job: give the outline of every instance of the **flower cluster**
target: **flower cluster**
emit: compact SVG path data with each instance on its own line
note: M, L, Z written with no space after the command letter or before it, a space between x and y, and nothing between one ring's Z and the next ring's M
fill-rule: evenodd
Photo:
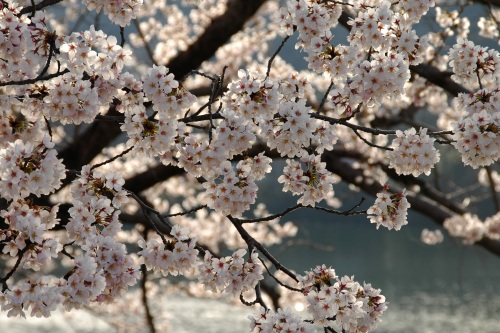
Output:
M278 84L272 80L268 79L263 79L258 73L248 72L239 69L238 74L238 79L231 82L228 86L228 90L224 95L223 99L224 105L223 115L228 116L232 113L244 119L244 123L249 121L262 122L272 119L274 115L277 111L279 99L278 88Z
M467 213L463 215L456 215L446 219L443 224L444 227L448 232L451 236L463 238L463 244L472 244L479 241L483 238L484 232L484 225L479 218L475 215Z
M122 296L127 290L129 286L134 286L140 275L140 270L134 258L128 254L125 244L117 242L115 239L109 236L103 236L102 234L93 236L92 238L87 240L86 245L81 247L95 259L97 266L97 271L101 273L104 278L105 284L104 288L94 301L98 302L111 303L118 297ZM79 284L82 284L81 280L77 280Z
M93 172L89 165L82 167L82 173L80 177L73 181L70 188L73 206L69 209L70 217L69 221L66 226L69 237L78 244L84 245L94 241L94 236L99 235L106 237L114 237L121 229L121 224L119 221L120 207L127 201L126 192L121 188L125 181L119 173L111 172L103 174L99 172Z
M498 38L499 34L497 23L495 21L492 17L490 17L486 19L484 17L480 17L480 18L477 24L480 30L479 33L480 36L493 39Z
M457 122L451 124L454 131L452 138L454 139L453 146L462 154L462 160L465 165L469 165L475 168L489 165L497 161L500 156L500 112L496 112L492 114L485 110L462 118Z
M4 220L8 227L0 232L0 240L5 243L2 252L14 256L18 255L19 250L25 250L23 268L37 271L52 258L56 258L62 249L62 245L55 238L48 238L45 234L46 231L52 229L59 221L56 216L58 211L58 206L48 207L43 207L34 205L29 201L19 199L12 202L6 210L0 211L0 215Z
M255 315L247 317L251 321L250 328L252 333L312 333L316 332L314 326L310 323L304 321L298 317L288 308L284 309L278 308L276 312L271 309L266 309L261 306L259 310Z
M25 106L18 101L10 99L5 96L0 96L0 148L6 148L10 142L14 142L17 140L21 140L24 142L31 142L40 141L43 136L42 131L42 122L35 116L30 115L26 112L21 113L16 110L24 111Z
M203 184L206 190L205 195L209 207L224 215L233 215L238 216L248 209L250 205L254 203L257 193L258 188L255 182L263 178L266 173L271 172L270 164L271 160L263 155L260 155L253 159L249 159L238 162L235 170L230 161L224 161L218 168L216 173L218 177ZM255 168L255 172L251 169Z
M98 14L102 9L104 12L112 22L123 27L129 25L131 20L137 18L137 13L143 2L143 0L112 0L108 1L96 0L84 0L83 2L90 11L95 9Z
M92 25L91 29L82 33L75 32L68 36L62 36L57 39L57 43L61 56L61 62L63 66L71 70L73 74L81 74L85 73L95 78L98 77L111 82L120 75L125 65L133 64L132 51L119 45L116 36L108 36L102 31L96 31Z
M370 99L379 100L383 97L396 98L405 94L404 85L410 79L409 64L401 53L390 52L386 55L375 54L371 62L365 61L360 64L356 70L356 75L353 82L350 86L351 89L359 86L362 99L366 101Z
M377 223L377 230L381 225L391 230L400 230L400 227L407 224L407 211L410 205L406 198L406 190L393 194L389 193L389 186L385 184L383 190L377 194L377 198L373 206L368 209L367 213L371 223Z
M439 46L443 41L443 37L456 35L457 33L457 37L465 38L469 35L470 27L470 21L468 17L464 16L457 10L445 10L440 7L436 7L436 21L443 30L439 38Z
M426 244L429 245L435 245L440 243L443 242L444 238L442 233L439 229L432 231L425 228L425 229L422 230L421 237L421 241Z
M263 134L268 141L268 146L272 149L277 149L281 156L287 156L290 158L296 156L301 156L304 152L304 148L309 146L311 141L314 137L313 133L316 129L316 125L312 120L308 113L310 108L305 105L306 100L302 99L296 102L288 101L280 103L278 112L280 117L265 122L261 126Z
M56 310L57 306L63 298L60 293L60 289L59 285L64 283L61 281L52 282L48 277L39 277L39 278L18 284L13 288L4 292L0 292L0 303L2 311L8 311L7 313L8 317L15 316L19 316L26 317L25 310L31 309L31 316L42 317L49 317L52 311Z
M327 163L321 162L321 156L304 154L300 161L305 164L305 171L300 162L293 160L287 159L283 174L278 178L278 182L283 183L283 192L291 191L295 195L303 195L298 199L297 203L307 206L315 206L315 203L325 199L332 190L332 184L334 179L330 173L325 167Z
M73 181L71 185L71 193L73 201L78 201L86 204L101 199L108 199L113 208L118 209L127 201L126 192L122 187L125 182L120 173L110 171L103 173L92 169L89 165L82 166L82 168L80 177Z
M2 190L0 196L8 200L28 197L31 193L37 196L49 194L61 186L61 180L65 178L65 169L61 160L57 159L57 151L53 149L54 145L49 136L47 135L43 137L43 141L38 143L26 142L19 140L9 144L6 148L0 149L0 187Z
M326 69L327 69L332 58L335 58L333 47L330 42L333 37L330 31L330 29L338 24L338 20L342 12L341 5L334 3L318 3L314 1L296 0L287 2L287 7L283 7L276 13L275 17L280 27L281 32L291 36L296 28L299 32L299 34L297 46L302 48L309 54L306 58L310 68L321 74Z
M351 45L356 45L361 49L366 51L372 49L377 51L390 49L389 48L391 41L390 28L393 23L393 21L396 17L394 13L390 8L391 4L387 1L384 1L380 6L367 8L366 10L359 10L357 18L348 22L352 27L348 39Z
M87 247L85 253L74 258L74 265L64 278L49 282L44 276L35 280L20 283L4 294L0 294L0 303L3 311L9 311L8 316L17 315L25 316L24 311L31 308L31 316L48 317L61 303L68 311L74 308L78 309L95 301L110 303L116 297L124 293L129 285L134 285L139 275L139 271L131 257L126 255L124 244L119 244L108 238L96 239L93 248Z
M125 120L121 127L122 131L126 132L129 139L126 143L127 147L133 147L134 154L145 155L151 157L159 156L168 150L174 144L174 140L177 133L176 130L177 121L157 115L154 118L147 116L142 97L138 99L135 103L122 102L116 109L125 114Z
M109 303L122 294L131 286L135 284L139 274L139 269L134 259L127 252L125 245L116 240L116 236L121 229L121 224L119 220L120 208L127 201L126 193L122 187L124 180L119 173L113 172L101 173L93 170L87 165L82 168L81 175L73 181L70 188L73 206L69 209L70 219L66 226L68 236L85 251L83 256L89 256L91 259L83 259L88 269L80 270L75 265L75 271L85 275L89 274L96 285L96 291L82 291L85 285L77 274L73 283L67 287L65 294L76 293L77 297L68 298L65 302L66 308L79 307L83 304L93 301ZM97 287L102 285L98 276L102 276L103 288ZM79 298L82 293L90 298ZM75 273L70 272L71 276Z
M399 98L405 94L404 86L410 77L409 64L407 60L403 54L389 51L387 55L379 53L374 54L371 61L365 60L357 64L353 68L354 75L350 78L338 88L332 90L330 94L331 100L336 108L338 108L338 113L348 117L351 116L353 111L360 103L364 102L372 106L379 105L384 98Z
M188 230L175 225L171 230L171 234L174 239L165 243L153 239L147 240L139 240L139 246L143 249L137 253L148 269L160 272L163 276L172 275L184 274L191 271L198 263L198 250L195 248L196 244L196 239L190 239L188 235Z
M299 282L309 304L307 311L312 314L314 322L324 327L338 326L343 330L348 330L351 332L367 332L375 328L380 321L380 317L387 308L384 296L380 294L380 289L374 289L370 284L366 284L361 285L351 277L345 276L339 279L334 270L323 265L315 268L299 278Z
M91 123L99 112L99 103L97 89L92 87L92 83L88 80L83 80L78 76L69 73L51 80L48 86L48 93L43 100L43 112L49 118L54 121L59 121L63 124L79 124L83 122L87 123Z
M400 9L405 19L405 24L413 23L417 23L424 14L428 12L429 8L436 6L434 0L420 0L416 1L410 0L404 0L399 2Z
M500 240L500 212L495 215L487 218L484 222L485 235L489 238L491 239Z
M69 238L77 244L83 245L98 234L106 236L114 236L121 227L119 220L120 211L111 206L111 202L108 198L104 197L102 198L93 198L87 203L77 200L73 202L73 206L69 210L70 217L69 221L66 225L66 228Z
M417 65L421 63L425 60L425 52L427 51L429 44L429 39L428 35L426 35L419 37L414 30L403 30L397 35L401 35L400 36L393 38L397 41L393 41L393 49L395 49L408 59L411 65Z
M397 138L393 141L392 146L394 150L387 153L390 163L390 167L395 169L398 174L406 175L411 174L416 177L422 173L429 175L431 169L439 160L440 154L433 145L435 140L427 135L427 128L420 129L417 134L415 128L412 128L403 132L399 130L396 131Z
M50 46L51 34L44 22L44 13L40 12L30 19L25 15L20 14L21 7L17 3L7 2L0 7L0 57L2 60L0 67L0 80L4 82L28 79L32 79L38 76L40 70L44 67Z
M452 77L454 79L458 82L475 86L477 83L478 78L483 82L494 81L493 75L500 70L500 53L494 50L475 45L472 41L459 37L457 42L449 52L450 65L452 68L454 73Z
M287 2L287 6L282 8L276 13L275 18L279 24L281 32L287 35L292 35L295 27L299 32L299 44L304 48L316 37L320 37L324 35L326 31L338 24L338 20L342 12L342 6L335 3L331 3L321 4L311 0L293 0Z
M174 79L174 75L170 73L168 68L164 66L157 66L155 65L151 68L149 68L143 78L143 89L146 96L153 104L153 110L158 111L160 115L160 119L171 118L176 118L183 109L187 109L196 101L196 97L184 88L179 82Z
M63 304L67 310L78 309L85 305L88 305L92 300L96 300L104 289L106 284L102 269L99 269L95 258L89 253L85 253L74 258L74 265L70 272L66 275L66 283L61 286L62 293L65 297Z
M464 110L470 115L484 111L491 115L497 112L500 108L500 87L496 87L493 89L488 89L488 88L477 90L476 92L467 94L465 93L460 94L455 100L457 104L457 108Z
M259 281L263 279L263 268L259 261L257 252L252 252L249 259L245 261L244 256L247 250L241 249L234 252L231 257L215 258L208 250L205 254L203 262L198 266L200 282L205 285L206 289L215 292L219 291L233 294L235 297L247 291L253 290Z
M232 159L235 155L243 153L247 149L251 148L256 139L256 137L252 130L251 124L247 122L245 117L240 117L231 112L224 112L228 110L223 110L222 113L225 117L219 124L214 133L213 139L210 145L210 153L218 152L227 159ZM261 117L265 117L263 113ZM202 164L205 164L202 159Z
M463 238L463 244L473 244L479 241L484 237L496 240L500 239L500 213L489 217L483 222L475 215L467 213L463 215L456 215L446 219L443 225L451 236L456 237Z

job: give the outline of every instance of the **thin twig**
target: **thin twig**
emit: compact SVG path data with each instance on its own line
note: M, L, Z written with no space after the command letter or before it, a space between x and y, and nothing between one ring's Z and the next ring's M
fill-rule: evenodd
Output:
M333 80L331 80L330 84L322 99L322 100L316 112L317 114L321 113L321 111L325 103L329 93L333 86Z
M7 274L4 278L0 279L0 283L2 283L2 292L5 292L5 290L9 289L7 283L8 279L13 275L19 266L25 253L27 252L31 244L28 239L28 241L26 245L23 249L18 252L18 257L14 266Z
M58 3L62 1L63 0L45 0L33 6L26 7L21 10L19 14L19 16L35 11L38 11L44 8Z
M240 235L243 239L249 246L252 245L260 251L266 258L272 262L275 267L283 272L293 279L294 281L298 282L298 279L294 273L284 266L260 243L256 240L244 229L242 224L232 216L228 215L227 217L232 223L235 227Z
M145 37L140 27L140 24L137 19L132 19L133 22L144 45L144 47L151 61L154 65L158 65L154 58L154 55L149 44L149 42L147 42Z
M68 257L69 258L73 260L74 258L68 251L67 253L66 247L69 246L73 245L76 242L74 241L71 242L66 244L64 244L62 249L61 252L62 253Z
M171 217L187 215L207 207L207 205L202 205L191 209L190 210L177 213L161 215L163 218L167 218Z
M266 74L266 78L264 79L268 79L269 78L272 65L273 62L276 57L284 46L285 44L291 36L292 35L287 35L282 41L280 45L273 55L271 57L268 62L268 63Z
M158 224L164 225L166 227L170 230L173 228L173 225L169 222L157 211L153 208L144 203L136 194L131 191L126 190L128 194L134 198L134 199L141 207L144 215L148 221L154 228L157 233L162 239L163 243L166 245L167 241L165 237L158 228ZM201 255L205 255L206 251L202 246L196 244L195 247L200 253ZM192 242L191 238L184 241L187 242Z
M304 208L304 206L300 204L287 208L283 212L275 214L260 218L250 219L243 219L233 218L237 221L243 224L246 223L254 223L258 222L269 221L282 217L295 210L300 208Z
M124 46L126 41L124 31L124 27L120 26L120 39L121 37L120 45L123 49Z
M147 290L147 285L146 287L147 282L148 272L145 264L142 264L141 267L142 277L141 282L142 298L142 302L144 307L146 319L150 332L151 333L156 333L156 328L154 323L154 319L150 308L148 303ZM144 239L147 240L147 238L148 228L145 228L143 234Z
M52 141L52 131L51 126L49 122L49 121L45 115L44 118L47 128L49 135Z
M361 136L357 128L352 127L348 126L351 128L358 138L359 138L368 145L372 147L384 150L392 151L394 150L393 148L381 146L373 143Z
M67 73L69 73L69 69L64 69L66 70L61 71L41 77L32 79L21 80L17 81L4 82L0 82L0 87L2 86L17 85L22 85L35 83L41 81L45 81L58 77Z
M496 212L499 212L500 210L500 200L498 194L496 190L496 186L495 181L492 174L491 169L489 166L486 166L485 169L486 170L490 186L491 194L492 192L492 197L494 204L494 205Z
M292 291L302 292L302 290L300 289L294 288L290 286L287 285L281 281L272 274L269 269L266 265L262 258L259 257L259 259L263 265L269 275L281 286Z
M110 158L109 159L97 164L93 165L90 170L93 170L104 165L108 164L121 157L122 157L132 150L135 147L133 146L132 146L127 149L123 151L119 154Z

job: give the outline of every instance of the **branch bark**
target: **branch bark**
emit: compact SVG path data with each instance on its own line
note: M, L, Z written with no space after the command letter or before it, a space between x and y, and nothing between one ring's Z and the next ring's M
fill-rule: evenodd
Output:
M364 191L374 196L383 189L379 183L373 183L369 184L357 181L357 179L363 179L363 170L359 169L355 169L348 163L333 152L327 152L323 154L323 161L327 163L327 169L332 172L340 176L346 182L356 185ZM411 205L411 209L418 211L425 215L440 225L443 225L445 219L452 217L454 213L461 213L459 212L453 212L442 205L437 201L432 201L424 196L407 195L407 199ZM494 254L500 256L500 242L484 237L481 241L475 244L484 248Z

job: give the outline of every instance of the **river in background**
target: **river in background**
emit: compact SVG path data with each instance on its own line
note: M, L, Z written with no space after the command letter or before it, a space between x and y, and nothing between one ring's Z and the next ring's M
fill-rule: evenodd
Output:
M283 264L299 273L321 264L333 267L339 276L354 275L357 281L365 281L382 290L388 301L388 308L376 332L404 333L475 333L500 333L500 258L477 246L465 246L458 240L447 237L444 230L445 242L431 247L420 242L420 233L423 228L436 229L437 225L418 213L410 212L409 223L399 231L377 230L364 215L348 217L337 216L309 209L303 209L291 213L284 221L291 220L300 228L297 238L272 247L271 251ZM180 333L216 332L220 333L249 332L247 316L253 311L241 305L230 305L223 301L211 299L201 300L178 295L171 295L156 315L167 316L171 332ZM0 332L18 333L39 332L55 333L62 332L109 332L113 330L104 321L84 312L72 312L70 316L60 313L48 319L7 319L5 314L0 315ZM273 213L281 211L297 200L281 192L281 187L271 181L261 185L262 200L267 202L269 210ZM345 198L341 209L347 209L358 203L363 193L351 193L344 184L336 184L335 188L338 194L349 193L349 197ZM368 196L361 209L366 209L374 200ZM280 173L282 166L276 163L273 173ZM480 209L491 210L490 205L486 201Z
M411 333L471 333L475 332L490 333L500 333L500 260L476 247L466 247L449 240L437 246L431 247L423 245L416 239L419 233L416 227L408 226L398 233L379 231L373 232L373 225L340 221L325 221L302 221L300 225L307 223L307 230L319 241L325 241L336 248L333 252L324 252L301 246L288 247L285 252L276 251L278 257L284 264L299 271L304 267L324 263L335 268L338 275L353 274L357 280L370 282L386 296L389 306L376 332ZM231 305L219 300L200 300L173 294L167 298L159 315L166 316L172 333L218 333L249 332L247 318L253 311L243 306ZM112 332L111 328L103 320L83 311L76 311L69 315L58 313L48 319L35 319L6 318L5 314L0 315L0 332L15 333L44 332L50 333L69 332ZM321 231L319 238L317 231Z

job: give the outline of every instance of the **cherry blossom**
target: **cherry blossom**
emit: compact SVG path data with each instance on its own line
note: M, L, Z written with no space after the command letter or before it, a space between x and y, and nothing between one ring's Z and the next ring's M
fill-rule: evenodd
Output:
M429 230L425 227L422 231L421 236L421 241L426 244L429 245L435 245L441 243L444 239L443 235L440 230Z
M57 153L49 136L44 136L43 142L24 142L19 139L14 142L10 143L8 147L0 149L0 185L2 189L0 196L7 199L27 198L31 193L37 196L46 195L59 188L61 184L61 180L65 178L65 170L61 160L57 159Z
M251 290L256 286L259 281L263 279L263 268L258 260L258 253L252 252L248 260L244 260L244 256L247 251L242 249L233 253L231 257L218 258L214 258L210 252L206 252L202 263L198 266L200 282L204 284L206 289L215 292L220 291L224 291L231 294L236 297L246 291Z
M390 160L390 166L396 169L397 174L413 174L413 176L417 176L424 172L426 175L430 175L430 170L439 160L440 154L433 146L435 139L430 138L427 134L427 129L421 129L417 135L415 128L412 128L403 132L398 130L396 133L397 138L393 142L394 150L387 153Z
M444 228L447 230L450 235L454 237L458 237L462 238L464 244L472 244L478 241L483 237L484 231L484 225L477 216L467 213L463 215L456 215L446 219L443 224Z
M390 230L399 230L402 226L407 224L407 209L411 207L406 197L406 190L404 189L400 192L392 194L388 191L389 187L385 185L382 191L377 194L377 198L373 206L368 209L367 213L371 223L377 223L377 230L381 225L388 228Z
M0 3L0 212L0 242L5 268L1 275L0 308L10 316L48 317L58 308L69 310L85 308L108 309L110 316L128 301L127 316L140 315L152 331L158 330L158 315L149 309L155 296L166 289L213 297L231 296L256 310L249 318L251 332L373 331L388 308L383 294L369 283L356 282L353 276L337 276L335 269L322 264L300 275L283 265L274 246L298 234L298 225L285 219L293 210L314 208L338 215L364 215L378 227L399 230L406 224L410 203L442 225L449 235L499 254L500 224L499 212L473 214L474 194L465 194L461 203L421 175L450 167L442 162L458 150L463 165L489 190L497 211L500 204L494 193L500 186L497 166L500 155L500 56L497 50L482 46L463 11L442 9L434 0L264 1L183 1L168 3L149 0L66 1L55 11L50 0L37 3L4 1ZM261 199L271 177L299 199L282 212L273 212ZM477 21L480 36L497 39L499 12L492 3ZM333 184L342 181L360 200L357 206L345 209ZM442 231L423 229L420 240L431 246L444 240ZM367 210L360 190L377 195L374 202ZM299 315L290 308L292 299L308 310ZM421 23L433 18L437 23L422 34ZM270 292L270 281L285 289L280 296ZM434 183L445 184L449 176L440 173ZM172 284L166 279L182 274L182 282ZM102 12L110 21L103 25L95 14ZM115 319L119 331L133 329ZM268 295L279 308L269 309ZM279 159L287 163L276 170Z
M297 203L304 205L309 205L314 207L315 203L325 199L332 190L332 184L334 179L325 168L325 163L320 161L320 157L313 155L306 155L301 158L301 162L305 163L305 171L300 163L294 160L287 159L287 165L284 169L284 174L279 177L278 181L284 184L283 189L284 192L290 191L295 195L302 195L302 197L298 199Z

